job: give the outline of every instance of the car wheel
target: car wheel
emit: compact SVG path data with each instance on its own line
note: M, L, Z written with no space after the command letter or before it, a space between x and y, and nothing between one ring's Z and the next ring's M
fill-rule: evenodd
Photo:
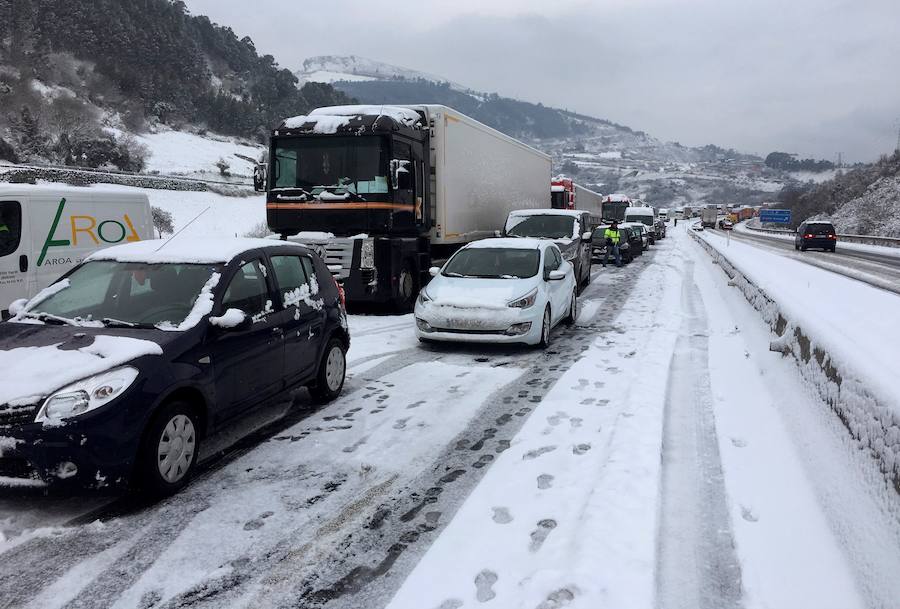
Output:
M343 342L336 338L330 338L323 353L315 383L309 390L316 401L320 403L326 403L332 401L340 394L345 381L346 371L346 350Z
M550 343L551 319L551 312L550 307L548 304L544 312L542 324L541 335L539 345L542 349L546 349Z
M807 248L806 246L801 244L800 247L800 251L806 252Z
M199 421L195 409L188 403L181 401L173 401L165 406L151 421L138 455L139 477L139 485L151 494L163 496L172 494L182 488L187 482L195 467L199 450Z
M576 321L578 314L578 303L577 292L574 290L571 297L569 311L565 321L567 325L574 325Z
M795 250L799 250L800 248L800 246L795 243Z
M830 250L833 254L836 250L836 246L832 246L830 249Z

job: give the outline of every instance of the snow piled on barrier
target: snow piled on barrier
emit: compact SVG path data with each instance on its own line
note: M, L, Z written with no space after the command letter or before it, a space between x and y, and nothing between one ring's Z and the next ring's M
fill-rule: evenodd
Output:
M760 277L766 275L745 263L735 263L737 249L751 247L733 242L727 248L736 250L724 252L725 240L720 244L712 238L688 231L730 278L729 284L739 289L777 336L769 348L794 358L803 379L812 386L838 417L859 447L867 451L875 458L886 480L900 493L900 394L895 383L890 382L891 370L899 358L881 358L876 354L865 352L853 353L853 346L847 344L847 328L829 327L827 320L813 319L814 314L805 311L802 302L793 302L770 288L769 292L760 285ZM896 349L897 344L871 327L875 340L882 341L890 348ZM785 267L791 263L778 257L778 273L784 276L794 271ZM767 252L753 248L753 255L765 269ZM888 294L860 284L859 289L871 290L879 294ZM875 319L870 316L860 321L864 325ZM853 281L848 279L828 277L828 280ZM809 269L811 273L829 273L816 269Z

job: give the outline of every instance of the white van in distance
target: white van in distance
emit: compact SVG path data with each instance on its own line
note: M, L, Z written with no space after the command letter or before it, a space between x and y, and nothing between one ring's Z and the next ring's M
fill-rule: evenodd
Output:
M153 238L153 225L149 201L146 195L136 192L21 184L0 184L0 312L4 320L9 314L9 305L16 300L31 297L70 270L92 252L116 244Z
M649 232L651 245L655 243L655 230L656 210L652 207L628 207L625 212L625 222L639 222L647 226L647 231Z

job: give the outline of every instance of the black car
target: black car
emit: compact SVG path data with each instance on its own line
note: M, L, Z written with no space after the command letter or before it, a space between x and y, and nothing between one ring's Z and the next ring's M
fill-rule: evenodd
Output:
M636 255L640 255L642 251L640 238L632 229L628 228L620 227L619 232L620 239L619 244L620 256L624 264L632 261ZM592 257L602 262L604 260L606 252L606 243L605 230L611 227L610 225L602 224L596 227L592 235ZM614 259L610 254L610 260Z
M835 252L837 240L837 235L834 225L828 222L816 221L808 221L801 224L798 228L795 237L795 250L805 251L810 248L819 248L825 251Z
M314 397L324 402L335 398L343 387L349 336L342 294L321 258L301 245L258 239L183 240L147 241L118 246L96 253L26 304L14 303L15 318L0 324L0 475L50 482L69 478L96 485L134 482L153 493L171 493L184 485L197 462L201 443L217 431L237 424L252 411L295 388L307 386Z
M512 211L508 216L503 236L553 239L559 248L564 260L573 264L579 294L591 281L592 238L590 214L586 211L554 209Z

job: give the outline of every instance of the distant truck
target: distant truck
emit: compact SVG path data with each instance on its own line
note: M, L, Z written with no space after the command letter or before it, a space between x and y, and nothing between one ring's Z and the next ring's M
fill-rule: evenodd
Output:
M575 186L573 180L564 176L557 176L551 179L551 208L556 209L572 210L575 209Z
M707 206L701 209L701 223L704 228L715 228L718 214L718 210L716 206Z
M584 211L588 213L590 217L591 229L602 223L602 219L604 196L576 183L574 184L575 194L575 209L578 211Z
M466 243L490 236L502 228L510 210L548 208L547 186L551 178L551 157L443 105L379 106L323 106L306 115L286 119L271 134L267 180L267 224L273 232L316 249L344 289L349 302L390 304L400 309L410 309L420 287L428 279L428 268Z
M609 222L613 221L624 222L626 211L632 204L631 198L623 194L610 194L605 197L602 203L602 218L604 222Z
M9 315L9 306L13 301L32 297L78 264L91 253L112 245L154 238L151 210L147 195L137 192L20 184L2 184L0 188L0 315L5 320Z

